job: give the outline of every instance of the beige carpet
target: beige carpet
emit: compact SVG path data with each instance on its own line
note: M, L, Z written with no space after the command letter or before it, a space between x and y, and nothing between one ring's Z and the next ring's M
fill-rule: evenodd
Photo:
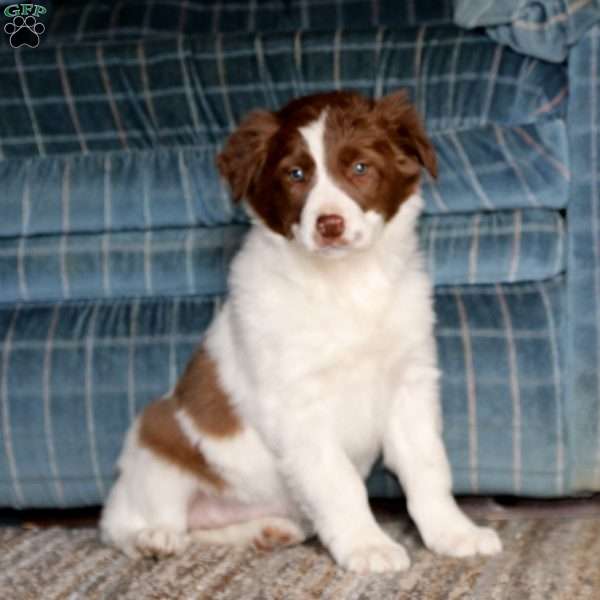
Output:
M504 542L505 552L497 557L460 560L437 557L425 550L413 527L406 518L378 512L378 518L394 538L403 540L411 555L413 564L410 570L401 574L358 576L336 568L326 551L316 542L267 554L251 550L234 550L218 547L195 549L180 557L156 562L149 560L133 561L100 544L94 528L65 529L56 527L36 529L0 528L0 599L6 600L105 599L109 600L226 599L258 599L304 600L319 598L335 600L357 599L444 599L571 600L600 599L600 518L553 519L519 518L494 523Z

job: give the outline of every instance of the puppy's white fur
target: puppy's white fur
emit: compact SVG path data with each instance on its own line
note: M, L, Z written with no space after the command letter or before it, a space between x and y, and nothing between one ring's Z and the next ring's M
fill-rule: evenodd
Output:
M135 425L128 436L119 464L121 473L105 507L101 525L105 539L132 553L139 551L168 552L181 550L194 538L209 542L246 543L267 523L287 532L294 543L315 531L340 565L361 572L405 569L410 564L406 551L379 528L370 510L363 480L382 450L386 465L398 475L407 497L409 510L429 549L454 556L497 553L502 547L495 531L475 526L459 509L451 495L451 474L442 442L431 284L424 270L414 226L423 205L419 195L412 195L386 225L376 213L365 212L331 179L324 162L323 118L301 130L316 165L317 180L308 198L292 242L256 221L230 269L230 296L206 334L205 347L217 364L222 383L244 426L241 433L222 438L207 436L181 411L177 417L184 433L228 484L221 494L139 445ZM341 249L318 249L313 237L317 216L332 211L345 217L348 245ZM240 510L229 525L192 532L190 514L196 498L195 511L215 512L223 501L238 503Z

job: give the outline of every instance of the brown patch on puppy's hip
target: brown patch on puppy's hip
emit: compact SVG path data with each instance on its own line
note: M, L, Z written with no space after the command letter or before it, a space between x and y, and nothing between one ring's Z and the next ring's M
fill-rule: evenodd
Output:
M200 348L192 357L177 385L173 396L156 401L146 407L140 418L139 440L141 445L148 447L163 458L209 483L221 491L227 483L213 470L197 446L193 444L183 430L176 416L177 411L181 410L188 416L201 435L223 438L237 434L242 430L242 423L231 407L229 400L220 383L215 363L204 348Z
M242 423L232 407L228 396L221 385L216 363L210 356L205 348L200 348L192 357L175 389L175 395L178 406L191 418L194 424L202 433L217 437L229 437L242 431Z
M170 397L155 401L146 407L140 417L139 436L139 444L150 449L160 457L204 481L209 483L219 490L223 489L226 483L210 466L198 448L191 443L182 430L175 415L178 408L175 397Z

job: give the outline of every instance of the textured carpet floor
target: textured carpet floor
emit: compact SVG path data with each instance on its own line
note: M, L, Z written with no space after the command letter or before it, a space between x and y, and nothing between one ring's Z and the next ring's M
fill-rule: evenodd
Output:
M99 543L96 530L92 528L65 529L56 527L40 529L0 528L0 598L5 600L106 599L114 600L221 599L261 599L304 600L319 598L335 600L358 599L483 599L598 600L600 596L600 518L556 519L519 518L494 524L503 539L505 551L497 557L460 560L437 557L425 550L412 525L404 518L378 513L378 519L395 539L403 540L412 558L412 569L401 574L358 576L336 568L326 551L316 542L267 554L251 550L233 550L220 547L194 549L180 557L157 562L150 560L133 561Z

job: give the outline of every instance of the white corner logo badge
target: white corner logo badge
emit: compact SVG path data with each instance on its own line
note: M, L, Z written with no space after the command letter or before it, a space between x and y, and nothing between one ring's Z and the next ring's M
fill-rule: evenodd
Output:
M7 6L4 10L4 16L13 19L4 25L4 31L9 37L9 42L12 48L16 49L21 47L38 48L41 36L45 31L45 25L37 18L46 14L47 10L44 6L33 4L25 3L23 4L14 4Z

